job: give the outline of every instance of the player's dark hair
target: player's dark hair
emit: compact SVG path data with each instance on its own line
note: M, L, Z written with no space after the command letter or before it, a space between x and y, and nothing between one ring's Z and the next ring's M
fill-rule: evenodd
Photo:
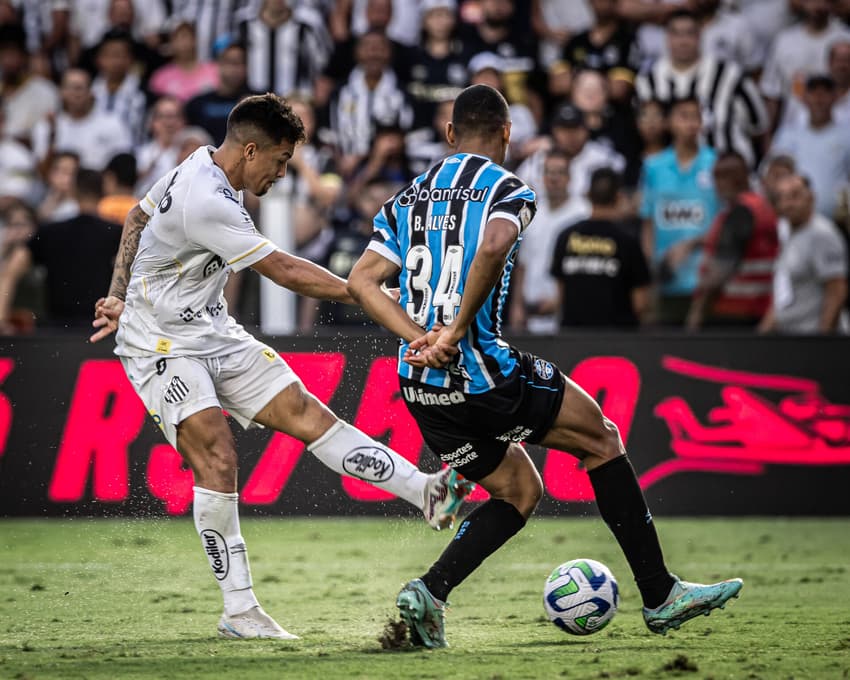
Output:
M137 180L137 166L135 156L128 153L121 153L114 156L109 162L104 170L104 173L110 173L114 176L116 183L123 187L134 187Z
M228 116L226 136L241 143L253 141L259 146L278 145L285 140L293 144L303 143L307 139L303 123L284 98L272 93L247 97L238 102Z
M596 170L592 173L588 193L588 197L592 205L605 206L612 206L616 205L621 187L621 179L619 174L611 168L607 167L603 167Z
M507 102L498 90L486 85L478 84L465 88L455 100L453 109L452 122L457 137L486 137L497 134L508 124L510 120Z
M101 173L97 171L85 168L79 168L76 174L75 183L76 192L79 197L85 197L95 199L99 199L103 197L103 179Z

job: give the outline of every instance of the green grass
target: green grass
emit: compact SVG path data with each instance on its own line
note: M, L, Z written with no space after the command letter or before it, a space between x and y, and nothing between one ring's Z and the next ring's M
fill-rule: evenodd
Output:
M670 568L689 580L712 580L735 575L746 579L741 598L722 611L693 621L664 638L647 632L640 616L640 600L620 552L600 520L536 519L453 593L447 628L450 650L383 652L376 638L394 612L394 598L401 583L421 573L439 553L450 535L433 533L419 522L401 520L243 519L243 532L249 547L256 590L263 605L283 626L303 637L296 642L218 640L214 634L221 600L190 520L156 520L2 520L0 524L0 678L235 678L391 678L696 678L850 678L850 522L846 520L696 520L662 519L658 522ZM554 565L575 557L591 557L608 564L620 580L621 609L607 629L589 638L568 637L543 618L541 600L542 583Z

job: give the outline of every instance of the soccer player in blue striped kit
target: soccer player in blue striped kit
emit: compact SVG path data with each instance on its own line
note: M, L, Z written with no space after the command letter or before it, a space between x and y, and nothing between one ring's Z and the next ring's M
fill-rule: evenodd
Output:
M580 458L589 474L600 513L625 553L643 600L643 617L650 630L659 634L723 605L743 587L739 578L707 586L683 581L668 571L651 516L615 425L603 415L597 403L550 362L510 347L501 337L501 316L518 245L535 212L535 195L522 181L502 167L510 137L511 126L507 104L501 94L489 86L477 85L465 89L455 101L452 119L446 130L448 143L455 152L412 181L387 202L375 218L373 239L349 277L349 290L373 318L403 339L399 354L399 373L403 396L428 445L450 466L489 491L491 498L467 516L444 552L424 575L405 584L396 602L413 644L430 648L445 647L444 614L447 596L488 557L523 527L544 493L541 477L520 442L527 442L566 451ZM398 272L401 294L398 304L382 293L381 285Z

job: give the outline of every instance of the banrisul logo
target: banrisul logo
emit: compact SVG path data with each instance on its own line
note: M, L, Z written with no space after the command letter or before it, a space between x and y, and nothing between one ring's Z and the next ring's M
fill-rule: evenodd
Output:
M343 461L343 468L350 475L371 482L385 482L394 474L394 463L386 451L376 447L360 447L349 453Z
M201 532L201 538L204 549L208 557L211 568L216 579L220 581L224 580L227 576L229 572L229 555L226 542L220 533L211 529L206 529Z

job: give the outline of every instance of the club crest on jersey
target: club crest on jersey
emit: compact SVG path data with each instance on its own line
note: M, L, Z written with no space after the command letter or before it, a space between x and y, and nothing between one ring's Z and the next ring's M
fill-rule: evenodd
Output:
M534 371L538 376L544 380L550 380L554 374L554 368L551 363L537 357L534 362Z
M163 397L165 402L171 404L175 404L184 400L189 395L189 388L183 380L178 376L174 376L166 389Z

